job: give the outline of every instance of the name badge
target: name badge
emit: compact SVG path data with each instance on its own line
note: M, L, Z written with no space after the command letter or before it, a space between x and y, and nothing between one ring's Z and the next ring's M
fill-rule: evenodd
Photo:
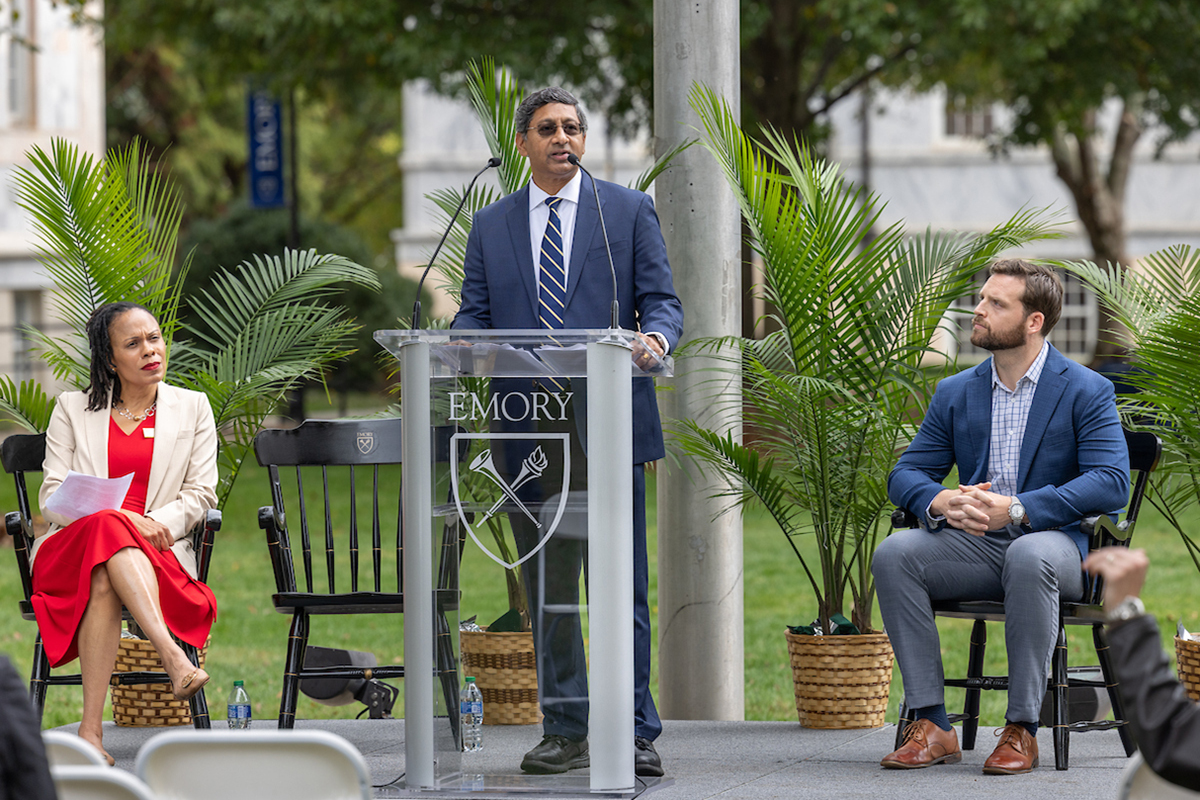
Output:
M155 437L155 428L143 428L143 432L144 438L151 438L151 439Z

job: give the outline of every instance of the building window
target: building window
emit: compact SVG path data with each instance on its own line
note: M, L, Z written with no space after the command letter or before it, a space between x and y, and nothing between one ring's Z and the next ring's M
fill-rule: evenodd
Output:
M32 125L32 79L33 75L32 20L32 4L27 0L13 0L11 8L3 12L6 17L8 35L3 38L5 53L5 113L9 127L23 127Z
M945 136L973 139L985 139L993 133L993 114L990 106L978 106L970 104L962 97L948 99L945 108Z
M13 296L14 322L12 339L13 345L12 361L13 369L11 377L18 382L35 377L35 369L37 362L32 340L22 327L40 328L42 320L41 310L42 306L41 290L32 291L14 291Z
M1064 296L1062 312L1059 321L1048 337L1051 344L1068 357L1085 364L1089 363L1094 357L1098 333L1098 311L1096 297L1087 290L1076 276L1058 271L1064 283ZM991 354L987 351L976 347L970 343L972 317L969 313L952 315L960 363L980 363ZM954 303L954 308L972 311L980 301L979 293L974 293L969 297ZM989 274L984 271L977 276L977 285L982 286Z

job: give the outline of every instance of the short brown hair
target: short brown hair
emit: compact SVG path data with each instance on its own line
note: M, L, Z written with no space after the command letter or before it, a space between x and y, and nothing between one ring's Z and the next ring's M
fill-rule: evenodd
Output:
M1044 320L1041 332L1044 338L1048 335L1060 319L1064 292L1062 280L1051 267L1019 259L1007 259L994 262L990 268L990 275L1008 275L1020 277L1024 280L1025 286L1021 299L1026 316L1035 311L1043 314Z

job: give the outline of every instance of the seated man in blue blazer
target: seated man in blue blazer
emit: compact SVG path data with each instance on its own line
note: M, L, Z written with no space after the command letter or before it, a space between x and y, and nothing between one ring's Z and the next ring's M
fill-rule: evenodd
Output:
M475 329L603 329L610 328L613 278L591 179L567 158L584 156L588 122L575 97L561 88L553 87L532 93L520 104L515 119L517 149L530 160L532 183L477 212L473 221L465 258L461 305L451 327ZM596 180L616 276L621 328L639 332L640 345L662 356L676 346L682 331L683 310L674 289L665 246L651 199L646 194ZM632 393L634 476L634 596L635 770L639 776L661 776L664 772L653 742L662 729L649 687L651 630L648 600L644 463L664 457L665 451L652 379L635 377ZM587 697L586 665L580 628L576 620L559 618L543 632L533 619L544 717L544 739L523 758L522 769L536 773L557 773L588 766L588 702L550 699ZM552 541L546 547L545 585L576 596L583 548L579 543ZM510 514L519 552L524 556L539 540L519 514ZM537 557L522 564L531 609L536 608ZM572 450L586 453L586 433L580 423L569 430ZM582 382L571 381L578 424L584 420ZM518 378L491 387L517 388ZM519 460L518 454L503 453L501 461ZM551 604L568 604L571 597L562 596Z
M1008 621L1005 630L1010 678L1005 726L982 771L988 774L1024 774L1038 765L1036 730L1058 631L1058 602L1083 596L1081 562L1089 544L1078 528L1081 517L1120 509L1129 497L1128 455L1111 381L1065 357L1045 341L1061 313L1063 286L1053 269L1017 259L993 263L975 312L971 343L992 352L992 358L941 382L918 433L889 476L889 498L921 521L918 529L894 532L878 547L873 565L880 611L902 673L906 702L915 715L901 747L880 762L887 768L910 769L961 761L962 754L944 706L942 662L931 600L1003 600ZM941 483L957 467L959 486L947 489Z

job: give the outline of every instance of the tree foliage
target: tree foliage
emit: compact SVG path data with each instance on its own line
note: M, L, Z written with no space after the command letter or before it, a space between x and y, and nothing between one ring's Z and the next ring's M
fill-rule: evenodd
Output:
M1200 84L1196 80L1195 43L1200 40L1200 7L1191 0L1007 0L957 0L962 7L961 30L931 68L921 71L919 85L925 87L944 82L950 92L980 103L1001 102L1013 112L1012 123L996 133L993 143L1000 150L1012 145L1044 144L1050 149L1057 174L1071 192L1097 261L1127 264L1124 206L1135 146L1146 131L1154 130L1157 151L1200 128Z

